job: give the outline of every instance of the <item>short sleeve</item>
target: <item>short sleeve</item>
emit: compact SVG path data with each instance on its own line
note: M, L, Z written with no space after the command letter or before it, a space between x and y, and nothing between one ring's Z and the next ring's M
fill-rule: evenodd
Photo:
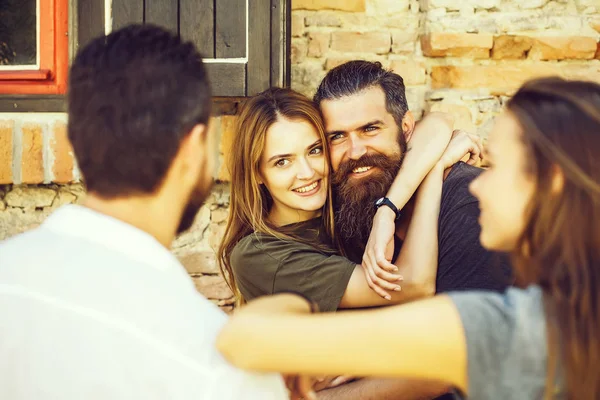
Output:
M488 292L457 292L448 294L459 312L464 329L467 347L468 377L468 398L477 400L519 398L541 398L545 387L547 354L546 331L541 292L536 286L525 290L511 288L503 294Z
M231 262L237 285L245 299L250 300L257 297L287 291L292 291L301 293L317 303L321 311L335 311L339 305L356 265L346 258L336 255L326 254L311 246L300 242L278 239L270 236L252 234L241 240L232 253Z
M278 269L275 277L274 292L293 291L298 292L308 297L319 305L319 310L324 312L337 310L341 300L345 292L356 264L341 256L335 255L326 255L316 250L312 250L308 248L301 248L289 253Z

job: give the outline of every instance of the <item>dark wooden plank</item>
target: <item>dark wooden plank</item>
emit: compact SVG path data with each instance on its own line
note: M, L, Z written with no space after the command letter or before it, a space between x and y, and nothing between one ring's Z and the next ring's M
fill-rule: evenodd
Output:
M215 49L216 58L246 58L246 1L242 0L217 0L215 10L215 41L216 51ZM268 3L268 1L262 0L264 2ZM252 0L250 2L257 1Z
M145 8L144 13L145 23L149 23L159 25L175 33L179 33L178 22L178 0L145 0L144 4Z
M185 40L189 40L193 42L201 53L204 58L215 58L214 19L214 0L180 0L180 15L179 24L181 37Z
M113 30L116 30L133 23L143 23L144 19L144 0L113 0L112 6Z
M270 82L271 86L285 87L289 87L290 83L290 64L291 24L291 0L271 0L271 80Z
M242 63L205 63L212 89L212 95L216 97L245 96L246 92L245 81L246 74L245 72L246 64Z
M271 48L271 14L270 10L271 2L263 0L249 0L249 21L251 21L249 28L249 49L247 69L247 74L246 95L251 96L260 92L266 89L270 86Z
M105 10L104 8L105 4L104 0L78 0L77 23L77 44L76 48L80 48L84 46L93 39L105 33Z
M0 112L67 112L67 103L65 95L0 95Z

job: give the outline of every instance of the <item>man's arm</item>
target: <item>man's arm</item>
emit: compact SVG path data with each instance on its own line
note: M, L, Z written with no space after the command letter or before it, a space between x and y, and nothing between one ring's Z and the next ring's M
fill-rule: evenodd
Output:
M349 400L429 400L438 396L442 395L450 390L450 386L440 382L423 380L411 379L371 378L364 378L344 385L318 392L318 396L319 400L339 400L337 399Z

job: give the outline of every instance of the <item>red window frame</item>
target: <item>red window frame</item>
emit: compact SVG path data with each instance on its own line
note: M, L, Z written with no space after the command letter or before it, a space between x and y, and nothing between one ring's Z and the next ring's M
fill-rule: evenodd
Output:
M39 8L40 18L39 31L39 40L40 64L38 70L20 70L0 71L0 94L30 94L34 95L49 94L62 94L66 93L69 54L69 45L68 0L41 0Z

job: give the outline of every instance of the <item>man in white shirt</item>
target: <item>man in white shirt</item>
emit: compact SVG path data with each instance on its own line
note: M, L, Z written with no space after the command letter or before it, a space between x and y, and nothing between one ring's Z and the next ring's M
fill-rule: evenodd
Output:
M155 26L130 26L93 41L79 52L72 66L69 79L69 136L89 193L83 206L68 205L59 209L38 228L0 243L0 399L13 400L93 399L239 399L274 400L288 397L281 376L243 372L230 366L214 348L215 339L227 316L197 292L183 267L167 249L177 233L188 228L211 188L215 154L214 139L207 127L210 114L210 90L202 60L194 46Z

